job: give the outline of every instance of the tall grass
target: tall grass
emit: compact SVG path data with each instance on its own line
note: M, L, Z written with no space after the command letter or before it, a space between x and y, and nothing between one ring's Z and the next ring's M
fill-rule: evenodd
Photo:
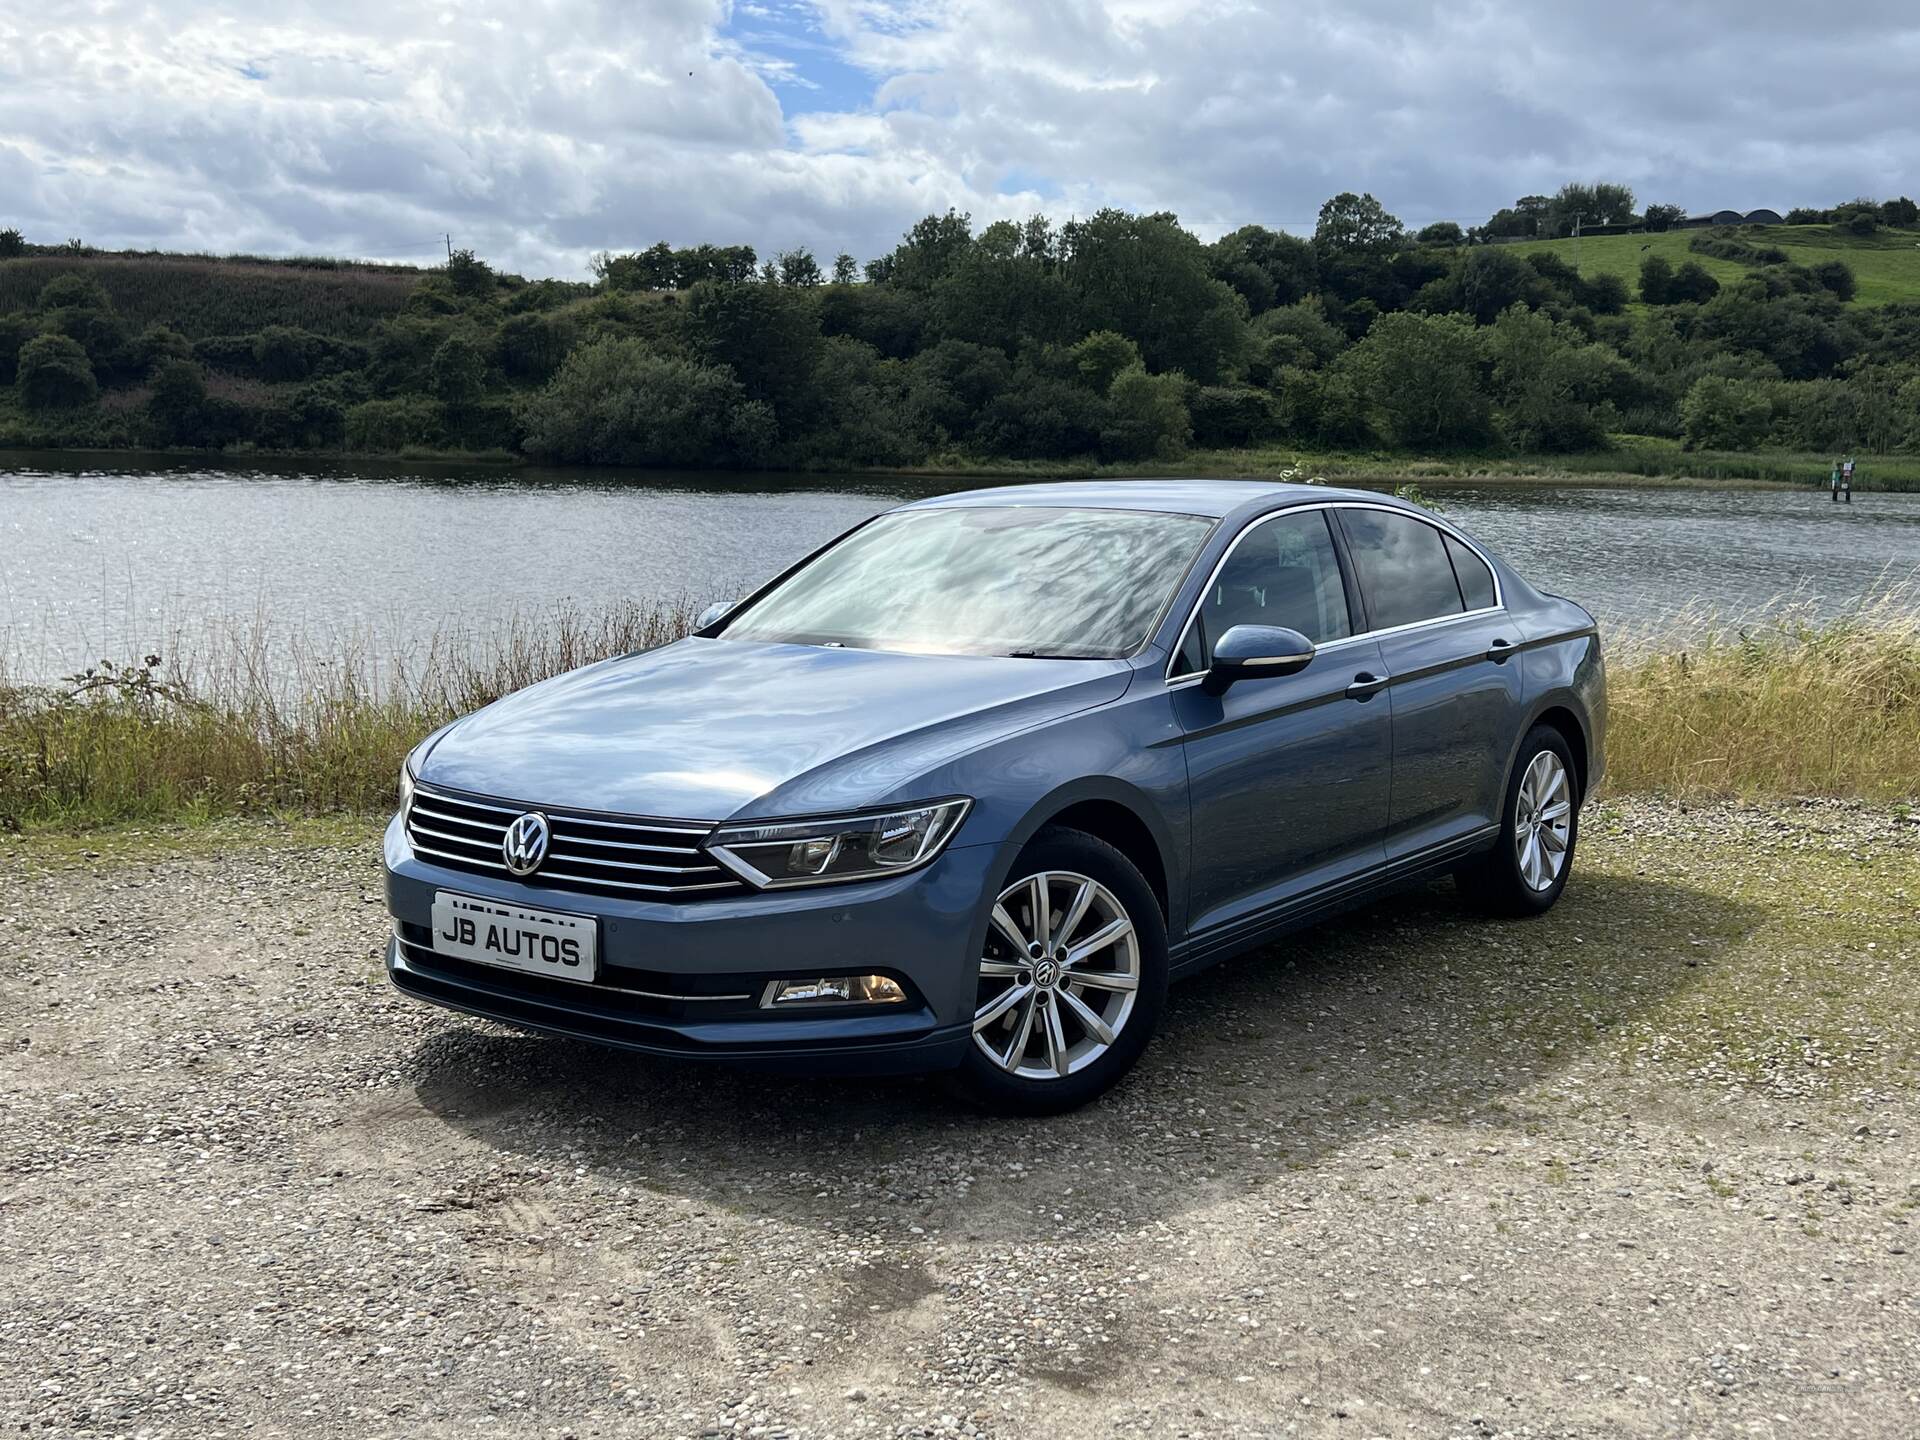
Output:
M1610 670L1609 784L1621 790L1697 794L1781 795L1810 794L1894 798L1920 798L1920 596L1902 586L1843 618L1818 624L1790 611L1748 628L1705 623L1682 648L1667 650L1628 642Z
M449 630L401 654L377 654L365 644L335 637L321 645L298 633L282 634L264 620L215 626L199 635L178 635L169 652L120 666L105 663L54 687L10 684L0 672L0 827L200 817L261 811L377 810L389 802L405 752L431 729L538 680L608 657L659 646L688 632L694 612L690 601L669 601L588 613L568 606L514 617L477 634Z
M690 603L629 604L602 614L564 608L518 617L476 635L450 631L403 655L379 654L369 645L283 634L263 620L212 629L126 667L101 666L60 686L9 685L0 673L0 828L194 818L262 811L376 811L391 803L399 765L410 746L436 726L530 683L589 662L666 643L692 628ZM1920 594L1896 589L1843 619L1814 624L1790 611L1740 629L1701 618L1682 649L1673 641L1611 640L1608 786L1615 791L1661 791L1683 796L1824 794L1891 799L1920 797Z

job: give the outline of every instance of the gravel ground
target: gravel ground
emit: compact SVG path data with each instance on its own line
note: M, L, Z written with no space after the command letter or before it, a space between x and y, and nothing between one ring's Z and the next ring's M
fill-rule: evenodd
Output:
M958 1110L932 1084L781 1081L654 1063L430 1011L391 994L377 971L384 926L371 827L228 826L196 834L0 840L0 1427L26 1436L746 1435L1911 1436L1920 1424L1920 1116L1917 1105L1920 822L1900 810L1828 803L1696 810L1621 800L1592 812L1566 901L1543 921L1488 924L1439 884L1176 989L1166 1032L1120 1091L1073 1117L1010 1123Z

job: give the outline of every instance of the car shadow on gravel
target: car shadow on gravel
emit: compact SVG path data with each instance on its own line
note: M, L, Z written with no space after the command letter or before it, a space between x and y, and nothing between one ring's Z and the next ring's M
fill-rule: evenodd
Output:
M1488 1146L1530 1122L1521 1096L1574 1061L1611 1058L1620 1026L1676 1000L1762 919L1759 907L1650 876L1582 875L1546 918L1491 922L1466 909L1448 883L1408 893L1285 940L1176 986L1162 1032L1134 1073L1110 1096L1078 1113L1034 1121L969 1112L932 1080L797 1079L642 1057L460 1020L437 1029L409 1060L416 1096L432 1117L487 1148L531 1165L590 1169L611 1181L800 1224L843 1225L851 1213L894 1215L928 1230L1023 1237L1045 1233L1061 1206L1123 1222L1163 1217L1278 1181L1322 1156L1429 1117L1485 1127Z

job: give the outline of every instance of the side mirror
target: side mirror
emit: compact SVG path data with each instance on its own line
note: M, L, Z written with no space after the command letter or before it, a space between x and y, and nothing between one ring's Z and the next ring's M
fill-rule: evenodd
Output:
M1223 689L1237 679L1294 674L1302 670L1314 659L1315 647L1302 633L1289 628L1242 623L1229 628L1214 646L1208 680L1212 688Z
M701 612L694 627L696 633L704 630L717 623L733 610L739 602L735 599L714 602Z

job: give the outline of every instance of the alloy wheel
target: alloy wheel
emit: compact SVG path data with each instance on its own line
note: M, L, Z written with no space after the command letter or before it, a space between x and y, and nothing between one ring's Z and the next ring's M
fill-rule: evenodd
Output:
M979 989L973 1032L975 1044L1001 1070L1027 1080L1055 1080L1085 1068L1113 1047L1133 1010L1141 979L1141 950L1134 924L1114 892L1090 877L1069 871L1044 871L1012 883L996 900L979 973Z
M1553 887L1565 866L1571 838L1572 810L1571 791L1566 768L1560 757L1549 749L1536 754L1524 774L1517 796L1514 826L1514 843L1519 872L1524 882L1533 890L1541 893Z

